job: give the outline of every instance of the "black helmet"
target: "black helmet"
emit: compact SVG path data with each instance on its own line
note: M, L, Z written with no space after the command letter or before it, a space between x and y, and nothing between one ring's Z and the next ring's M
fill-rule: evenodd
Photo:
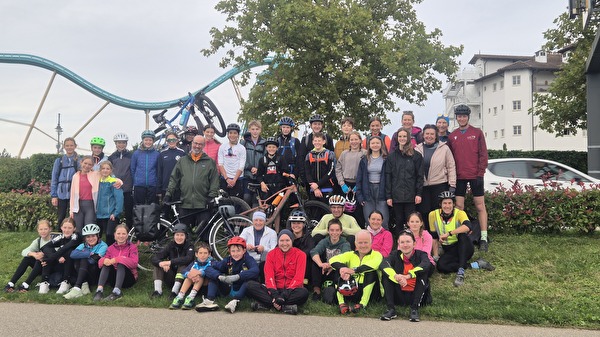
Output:
M198 130L196 126L188 126L185 130L185 134L191 134L198 135Z
M469 116L471 112L471 109L466 105L462 104L457 106L456 106L454 110L455 115L465 115Z
M453 192L447 191L442 191L438 196L438 197L440 204L443 200L448 199L452 199L453 202L455 202L455 195Z
M272 145L279 146L278 142L277 141L274 137L268 137L265 142L264 145L265 147L269 145Z
M279 122L279 125L287 125L293 128L295 125L295 124L291 117L285 116L284 117L283 116Z
M185 224L179 223L173 227L173 233L182 233L186 234L187 232L187 226Z
M319 114L315 114L309 118L309 123L318 122L324 123L324 119L323 116Z
M233 131L237 131L239 135L241 129L239 125L235 123L232 123L228 125L226 129L226 132Z

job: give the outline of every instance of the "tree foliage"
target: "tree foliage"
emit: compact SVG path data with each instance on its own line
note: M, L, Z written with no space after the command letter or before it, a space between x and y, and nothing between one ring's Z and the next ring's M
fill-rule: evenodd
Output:
M226 14L228 25L221 29L211 28L211 47L202 51L207 56L223 48L228 48L221 63L222 67L233 65L238 66L274 55L274 63L258 76L256 85L252 88L248 100L243 103L240 119L247 120L258 118L267 126L274 125L284 114L301 123L307 121L311 113L325 114L327 121L338 121L344 116L352 116L356 121L355 128L366 131L369 118L376 115L387 121L386 112L399 110L393 100L397 98L412 103L422 103L430 93L441 88L441 81L434 76L441 74L451 77L457 70L456 57L462 53L462 47L445 46L440 42L441 32L438 28L428 33L423 23L418 20L413 5L422 0L244 0L221 0L215 8ZM250 74L248 70L242 77L243 84L247 84ZM336 135L340 130L329 129Z
M546 42L542 48L551 51L556 51L569 47L573 48L567 63L564 64L554 81L549 86L548 93L535 93L535 105L530 111L540 118L539 127L558 136L563 136L567 130L569 134L576 134L578 130L587 128L587 112L585 67L597 29L597 24L591 24L584 29L580 20L570 20L568 13L563 13L552 22L557 26L544 32Z

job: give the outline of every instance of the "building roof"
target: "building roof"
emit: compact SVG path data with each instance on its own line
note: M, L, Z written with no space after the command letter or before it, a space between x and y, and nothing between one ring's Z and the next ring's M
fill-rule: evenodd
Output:
M475 54L469 62L469 64L475 64L478 59L496 60L500 60L516 62L522 60L527 60L532 58L529 56L504 55L484 54Z
M481 77L475 80L475 82L482 81L492 77L502 75L505 71L527 69L534 71L556 71L560 70L562 64L562 58L560 55L556 55L548 54L548 62L537 62L534 57L528 57L527 60L521 60L508 65L499 69L494 73Z

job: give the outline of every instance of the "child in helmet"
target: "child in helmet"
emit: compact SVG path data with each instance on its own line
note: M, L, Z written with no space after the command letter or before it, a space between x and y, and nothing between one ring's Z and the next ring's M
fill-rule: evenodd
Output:
M265 199L269 197L274 193L285 187L286 183L286 177L296 178L293 174L289 174L289 167L285 167L281 156L277 153L278 145L274 137L270 137L265 141L266 152L259 162L258 167L257 179L261 186L261 198Z
M123 182L122 191L123 189L123 207L126 223L129 229L133 227L133 198L132 194L133 186L133 181L131 171L131 167L132 151L127 149L128 141L129 140L128 135L122 132L118 132L113 138L116 149L107 159L113 164L113 173L115 177L121 179Z
M200 242L196 249L196 259L189 264L182 272L184 280L180 290L169 307L169 309L177 309L182 308L185 310L191 310L195 304L195 298L203 286L207 284L206 274L206 270L212 262L211 251L210 247L204 242ZM193 288L187 296L185 295L191 286Z
M280 130L281 132L277 139L279 149L278 150L278 154L282 157L283 163L287 166L286 171L287 172L294 175L296 179L300 179L304 177L303 170L304 172L304 156L301 155L301 141L292 135L295 125L294 121L290 117L284 116L279 122Z
M163 249L152 256L151 261L155 268L153 273L154 285L154 291L150 297L158 297L162 295L162 285L165 281L168 285L172 285L170 299L175 298L179 292L182 284L184 280L183 271L194 259L194 248L187 238L187 225L180 223L174 226L173 240L166 245Z
M69 299L73 299L81 297L90 293L89 285L94 285L97 283L100 270L98 266L98 260L105 255L108 247L106 243L101 240L101 228L95 224L86 224L82 230L82 235L85 241L80 244L71 252L70 256L74 263L77 274L77 279L72 289L62 297Z
M106 232L106 244L111 246L114 242L114 231L115 227L119 222L119 217L123 209L123 191L114 187L114 183L118 180L112 174L113 164L109 161L105 161L100 164L100 177L96 208L96 222L100 230L99 236L102 237L103 232Z
M73 269L73 261L70 257L70 253L80 242L80 236L75 232L76 228L73 218L66 218L61 225L61 234L55 237L47 244L42 247L42 251L44 255L41 261L42 271L42 283L40 283L39 294L45 294L49 292L50 282L50 274L56 271L62 271L62 279L57 294L63 294L70 290L70 280Z
M106 144L104 138L100 137L93 137L90 142L92 154L93 164L94 164L92 170L95 171L99 171L101 162L108 160L108 158L103 151Z
M319 114L314 114L309 119L310 128L312 132L302 138L301 145L301 153L304 158L314 147L313 141L315 133L319 133L323 134L323 140L324 138L323 146L327 149L333 151L334 149L333 139L324 132L324 117Z
M155 138L155 133L151 130L146 130L141 133L142 142L137 150L133 154L131 164L131 170L133 178L134 193L133 191L134 203L137 205L148 205L152 203L158 203L158 196L160 192L159 188L158 165L159 152L155 149L153 145Z
M230 296L234 298L225 305L225 310L233 314L239 301L245 297L248 280L258 280L259 270L258 265L254 259L246 250L246 241L238 236L230 238L227 244L229 253L229 256L220 261L213 261L210 266L206 268L205 272L209 282L207 295L203 302L196 306L196 311L200 312L218 310L219 306L214 302L216 297L220 295L225 296Z
M218 153L218 167L220 175L221 175L220 184L221 189L225 190L230 196L243 197L243 173L246 162L246 150L244 146L239 144L240 126L237 124L233 123L228 125L226 129L227 133L228 142L221 144Z

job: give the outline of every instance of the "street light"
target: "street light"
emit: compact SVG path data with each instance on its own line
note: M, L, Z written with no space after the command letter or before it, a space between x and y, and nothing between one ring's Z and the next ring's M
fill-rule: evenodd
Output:
M63 131L63 130L60 124L60 113L58 113L58 121L57 125L55 129L57 133L57 145L56 143L57 154L61 154L61 144L60 137Z

